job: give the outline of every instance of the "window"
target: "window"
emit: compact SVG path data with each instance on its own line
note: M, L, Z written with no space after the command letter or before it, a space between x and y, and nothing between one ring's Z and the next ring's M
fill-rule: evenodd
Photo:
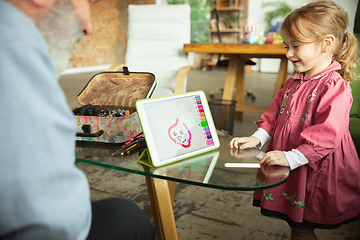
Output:
M189 4L191 8L191 43L208 43L209 41L209 27L210 11L210 7L209 0L167 0L167 4L180 4L189 3Z

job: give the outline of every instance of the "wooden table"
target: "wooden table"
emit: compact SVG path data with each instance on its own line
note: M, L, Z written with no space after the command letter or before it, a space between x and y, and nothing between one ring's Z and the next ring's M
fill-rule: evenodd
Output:
M184 44L183 52L187 52L221 54L225 54L230 56L226 79L225 81L223 94L222 98L225 100L232 100L233 98L234 87L236 87L236 95L235 100L237 101L236 110L238 119L242 117L242 112L263 112L268 108L264 106L244 105L244 86L245 64L245 59L256 58L280 58L281 60L279 71L277 77L274 91L274 95L281 89L286 80L287 74L287 65L286 50L283 44L279 45L273 44L264 44L262 45L256 44Z

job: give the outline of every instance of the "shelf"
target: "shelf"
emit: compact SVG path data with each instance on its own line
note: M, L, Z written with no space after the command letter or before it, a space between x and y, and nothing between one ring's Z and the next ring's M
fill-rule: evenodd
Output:
M246 14L246 8L240 5L241 0L211 0L210 17L210 28L209 32L210 36L209 43L217 43L221 41L223 43L239 43L240 37L244 30L244 26L247 20L244 21ZM218 33L217 29L221 30Z
M234 7L228 6L230 7L220 7L216 9L220 12L223 11L239 11L243 10L243 8L239 6L232 6ZM216 8L211 8L211 11L214 11L215 9Z
M221 33L239 33L240 31L240 29L228 29L224 30L220 30ZM217 30L211 29L210 32L213 33L217 33Z

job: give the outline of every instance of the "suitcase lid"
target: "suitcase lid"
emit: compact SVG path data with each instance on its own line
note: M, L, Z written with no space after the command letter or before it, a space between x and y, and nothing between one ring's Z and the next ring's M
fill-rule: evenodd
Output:
M102 72L95 75L91 78L84 88L78 95L79 104L90 104L104 106L117 106L126 108L127 107L134 107L137 100L151 97L155 87L156 83L154 74L147 72L129 72L126 66L123 71L111 72Z

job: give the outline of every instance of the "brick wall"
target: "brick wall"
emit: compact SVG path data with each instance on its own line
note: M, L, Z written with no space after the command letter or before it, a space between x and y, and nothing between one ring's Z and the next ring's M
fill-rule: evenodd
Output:
M126 36L127 16L127 6L130 4L154 4L156 0L130 0L126 1L120 0L103 0L91 7L91 17L93 28L93 32L90 36L85 36L81 41L74 46L73 50L73 54L69 62L69 68L78 67L102 65L118 63L125 63Z
M112 64L125 62L126 38L127 14L127 8L129 4L154 4L155 0L103 0L91 7L91 16L93 27L93 31L91 35L85 37L73 47L73 54L69 62L69 68ZM248 0L239 0L239 4L243 8L240 14L240 26L247 26L247 18ZM203 56L205 54L195 54L195 67L202 67L201 61L205 58L209 58L209 55Z

